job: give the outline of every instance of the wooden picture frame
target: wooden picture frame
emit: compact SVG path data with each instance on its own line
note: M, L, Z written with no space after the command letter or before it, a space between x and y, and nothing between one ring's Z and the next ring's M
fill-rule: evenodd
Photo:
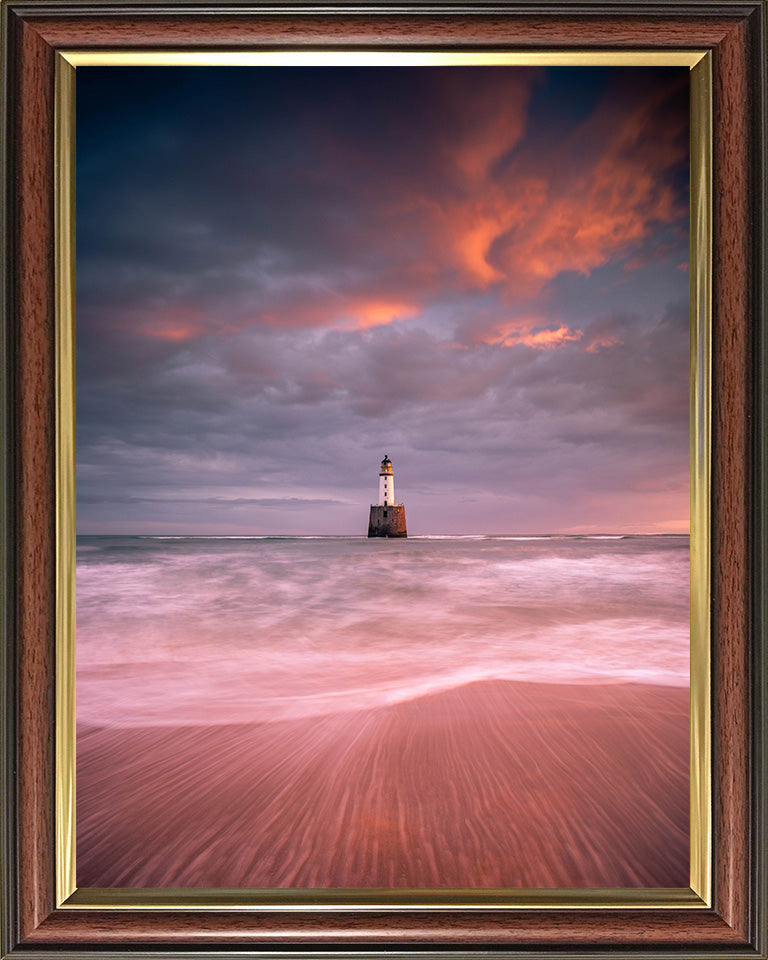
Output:
M431 4L410 1L393 7L364 4L167 3L52 0L9 1L2 7L5 189L3 434L6 442L3 490L3 871L2 956L161 955L447 956L548 955L560 952L594 955L768 956L765 795L765 438L765 263L766 0L675 0L671 2ZM712 54L713 110L713 228L712 351L711 574L713 807L712 905L669 904L664 908L598 904L587 895L565 904L507 907L489 902L470 909L446 902L352 909L342 904L238 904L237 899L203 908L166 899L149 907L84 904L59 910L56 895L55 820L57 515L56 304L57 278L55 180L55 78L59 50L236 49L707 50Z

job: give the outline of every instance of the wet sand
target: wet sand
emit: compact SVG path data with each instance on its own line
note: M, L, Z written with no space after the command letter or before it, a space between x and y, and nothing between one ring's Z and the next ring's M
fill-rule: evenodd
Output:
M635 684L596 686L483 681L383 708L255 725L78 729L77 883L86 887L414 887L680 887L688 885L688 690Z

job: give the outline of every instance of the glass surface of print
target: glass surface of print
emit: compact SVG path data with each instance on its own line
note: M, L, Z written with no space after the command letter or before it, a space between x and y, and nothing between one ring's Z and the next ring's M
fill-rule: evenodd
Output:
M477 889L689 886L689 72L686 67L455 67L79 68L77 75L77 723L77 884L82 887ZM387 525L402 506L402 534Z

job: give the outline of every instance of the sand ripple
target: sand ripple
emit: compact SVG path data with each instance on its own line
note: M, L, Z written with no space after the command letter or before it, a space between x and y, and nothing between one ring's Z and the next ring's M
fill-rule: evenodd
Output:
M384 708L257 725L109 729L81 728L78 739L78 884L82 886L482 888L688 886L688 693L680 688L633 685L571 686L483 681Z

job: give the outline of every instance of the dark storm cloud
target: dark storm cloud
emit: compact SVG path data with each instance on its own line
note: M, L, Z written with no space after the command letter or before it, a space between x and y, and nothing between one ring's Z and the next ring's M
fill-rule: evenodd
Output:
M412 529L441 531L450 512L457 530L680 529L686 524L688 383L686 102L682 71L623 72L583 71L583 97L573 97L573 73L514 70L266 70L196 71L87 69L78 72L78 523L82 532L359 532L375 485L376 464L386 450L394 458Z

